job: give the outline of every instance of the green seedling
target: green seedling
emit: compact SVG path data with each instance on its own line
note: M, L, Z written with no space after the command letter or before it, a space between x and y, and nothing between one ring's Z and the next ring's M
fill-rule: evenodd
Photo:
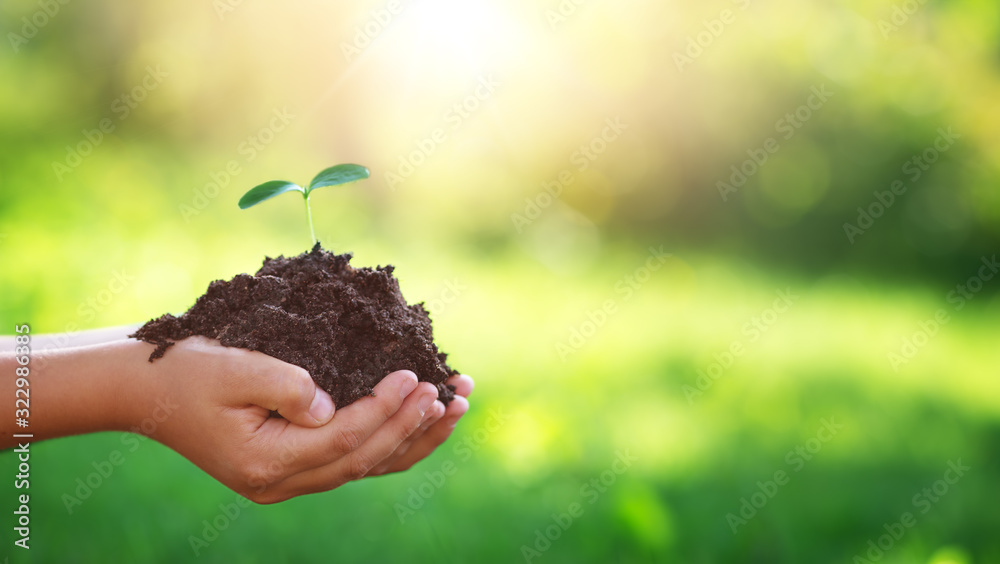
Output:
M299 191L303 196L305 203L313 244L317 243L311 212L309 197L312 191L318 188L329 186L334 186L369 178L371 172L365 167L354 164L340 164L326 169L317 174L306 188L285 180L275 180L263 183L253 188L243 195L239 202L240 209L246 209L280 194L291 191Z

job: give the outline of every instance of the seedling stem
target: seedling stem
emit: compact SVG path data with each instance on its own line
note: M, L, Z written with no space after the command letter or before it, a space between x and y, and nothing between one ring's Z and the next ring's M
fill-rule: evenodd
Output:
M245 209L278 195L290 191L298 191L303 194L313 246L318 242L315 232L309 197L313 190L327 186L334 186L370 177L370 171L365 167L354 164L342 164L325 169L315 176L308 186L304 187L288 181L278 180L266 182L255 187L243 195L239 202L239 208Z

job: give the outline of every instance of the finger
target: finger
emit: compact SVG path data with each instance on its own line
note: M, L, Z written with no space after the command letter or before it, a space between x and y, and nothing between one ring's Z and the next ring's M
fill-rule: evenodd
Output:
M446 408L441 401L435 401L425 413L417 429L408 437L404 443L409 442L417 438L441 418L446 413Z
M446 407L439 401L435 401L429 409L425 412L424 416L419 425L396 449L392 454L380 462L369 472L368 476L374 476L381 475L387 472L391 465L401 456L405 454L410 448L425 432L442 418L446 412Z
M446 382L446 384L454 386L456 395L468 398L474 389L474 382L472 378L467 375L459 374L449 378Z
M318 427L328 422L334 415L335 407L329 394L318 387L305 369L279 360L262 353L253 352L246 355L250 360L243 365L245 368L233 384L232 397L277 412L285 419L292 423L305 427Z
M424 421L418 429L388 458L376 466L370 475L382 475L394 471L398 461L402 459L422 436L446 414L445 407L436 401L435 408L440 407L441 409L439 413L425 415ZM467 397L474 388L474 383L471 377L459 374L449 378L445 383L455 387L456 397ZM450 418L457 414L454 420L456 422L468 408L467 401L464 405L460 402L456 404L449 404L448 413ZM420 459L412 460L411 465ZM423 457L430 453L428 451Z
M469 405L467 400L461 396L456 396L450 403L443 417L412 443L408 449L388 465L383 473L388 473L406 470L429 455L451 435L459 419L468 411Z
M439 402L435 402L432 408L426 413L423 421L416 431L401 444L393 454L374 468L369 475L381 475L389 472L394 463L407 452L418 439L433 425L445 415L445 406ZM445 384L453 386L456 396L468 397L474 389L474 382L471 377L461 374L457 374L447 379ZM456 408L452 408L453 413Z
M436 399L438 394L435 386L425 382L410 394L396 414L381 426L358 448L328 465L303 472L287 479L282 483L282 487L297 494L312 493L333 489L349 481L357 480L365 476L380 462L391 455L405 439L417 429L425 413Z
M407 451L416 440L420 438L428 429L445 415L446 408L440 401L436 401L424 416L420 425L397 449L388 459L384 460L376 466L371 475L382 475L390 465ZM445 383L454 387L456 395L467 397L474 388L474 381L468 375L456 374L448 379Z
M291 473L296 473L328 464L359 448L376 430L397 413L404 401L418 385L417 378L412 371L397 371L386 376L374 389L373 396L364 397L343 408L339 409L331 422L317 429L287 426L275 440L296 446L296 463Z

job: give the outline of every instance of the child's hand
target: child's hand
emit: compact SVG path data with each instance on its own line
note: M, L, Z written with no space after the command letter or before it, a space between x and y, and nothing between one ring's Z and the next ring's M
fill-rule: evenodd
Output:
M133 374L135 390L127 395L135 400L129 416L136 427L159 418L150 436L180 453L234 491L257 503L274 503L300 495L333 489L353 479L404 470L428 455L447 438L469 405L465 398L473 388L471 377L457 376L448 381L457 387L457 396L445 411L432 384L419 382L409 370L391 373L375 387L375 397L365 397L335 412L330 396L316 385L305 370L261 353L225 347L212 340L193 336L177 343L164 358L148 364L142 352L135 352L142 363ZM273 410L282 418L269 416Z

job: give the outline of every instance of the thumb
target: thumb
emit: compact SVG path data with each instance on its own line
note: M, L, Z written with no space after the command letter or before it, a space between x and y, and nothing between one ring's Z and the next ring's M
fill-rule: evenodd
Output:
M325 391L318 387L305 369L274 359L275 362L268 362L266 366L261 366L260 372L249 387L247 400L254 404L277 412L284 418L294 424L306 427L318 427L328 422L333 416L335 409L331 396Z

